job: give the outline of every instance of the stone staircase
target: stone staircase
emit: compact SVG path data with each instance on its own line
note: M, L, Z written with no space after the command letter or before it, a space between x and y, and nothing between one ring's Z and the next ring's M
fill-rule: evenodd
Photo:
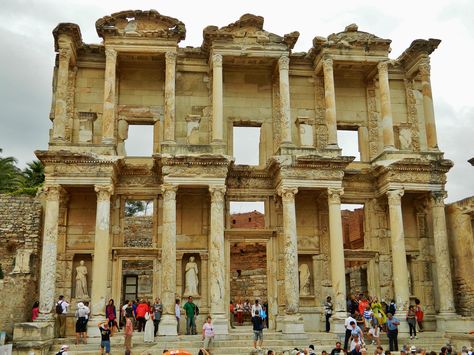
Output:
M216 336L211 355L240 355L245 354L264 355L268 349L272 349L278 354L297 348L305 348L312 343L319 355L323 349L329 353L339 339L343 343L344 337L329 333L308 333L301 335L288 335L269 330L264 330L263 348L260 352L253 349L252 327L244 326L232 329L230 334L226 336ZM143 342L143 333L134 333L132 354L162 354L164 349L184 349L196 355L202 345L201 335L188 336L184 335L173 337L156 337L153 344ZM399 335L399 346L407 345L409 349L411 345L438 352L447 343L442 333L436 332L425 332L419 334L418 339L411 340L404 334ZM49 354L54 355L60 348L62 344L68 344L70 348L70 354L91 355L97 355L99 347L99 338L90 338L88 344L74 345L75 338L66 339L56 339L54 344ZM111 338L111 354L123 354L125 350L123 333L119 333ZM388 340L385 334L382 334L382 346L388 350ZM373 354L376 346L368 344L367 349L367 354Z

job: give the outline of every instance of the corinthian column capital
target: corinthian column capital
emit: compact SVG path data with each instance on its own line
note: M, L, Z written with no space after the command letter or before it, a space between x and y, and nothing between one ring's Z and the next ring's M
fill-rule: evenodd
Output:
M223 185L213 185L208 187L211 195L211 201L214 202L220 202L224 200L224 198L226 191L226 187Z
M62 188L59 184L48 184L43 187L42 190L46 197L47 202L48 201L59 201L63 189Z
M178 53L169 51L170 52L166 52L165 55L166 65L172 65L176 63L177 54Z
M221 67L223 62L223 56L220 54L213 54L212 57L212 65L217 67Z
M69 63L70 59L72 55L72 50L69 48L59 48L58 52L59 56L59 60L62 61L66 61L64 62Z
M97 198L98 202L101 201L109 201L111 196L112 195L114 190L112 185L96 185L95 184L94 189L97 194Z
M445 191L432 191L430 195L431 205L434 207L444 207L444 200L447 196L447 192Z
M287 55L282 55L278 60L278 65L280 70L288 70L289 68L290 59L289 58Z
M298 192L298 188L297 187L281 186L280 186L277 191L278 195L280 195L283 201L288 202L290 201L294 201L295 196L297 193Z
M115 62L117 58L117 51L114 49L110 48L106 48L105 51L106 58L107 60L111 60Z
M175 200L176 198L176 193L178 189L178 185L168 184L164 184L161 186L161 190L163 195L163 199L166 200Z
M431 69L430 65L430 61L429 57L426 57L422 59L421 60L418 67L420 73L423 78L429 77L430 75L430 69Z
M344 189L342 188L328 188L328 200L329 204L340 204L341 202L341 197L344 193Z
M387 194L389 205L400 205L401 203L401 199L404 194L404 190L402 189L394 189L387 191Z
M328 68L328 67L332 69L333 65L333 60L331 56L325 55L322 60L323 68Z

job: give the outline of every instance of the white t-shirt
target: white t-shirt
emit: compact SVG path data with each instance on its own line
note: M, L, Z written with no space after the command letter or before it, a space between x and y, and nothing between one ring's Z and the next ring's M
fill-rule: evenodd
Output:
M362 347L362 342L361 344L360 340L357 342L356 342L353 340L352 339L350 346L350 350L348 351L350 351L354 350L357 344L361 347Z
M351 327L350 322L354 321L353 322L357 325L357 323L355 319L353 317L349 316L350 317L346 318L344 325L347 330L351 330L352 332L352 325Z
M175 314L176 318L180 318L180 306L177 304L175 304Z
M256 316L260 316L262 308L261 304L255 305L256 304L252 305L251 313L252 317Z
M67 314L67 308L69 307L69 303L68 303L65 301L58 301L58 304L60 304L62 308L62 314Z
M203 328L205 337L213 337L215 334L212 323L210 324L206 322L205 324L204 322Z

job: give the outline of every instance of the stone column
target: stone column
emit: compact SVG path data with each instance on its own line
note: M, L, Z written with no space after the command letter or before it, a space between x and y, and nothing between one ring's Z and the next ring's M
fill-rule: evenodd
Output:
M391 103L389 82L388 71L388 62L378 62L379 85L381 104L382 125L383 133L383 142L384 150L391 150L395 149L393 128L393 124Z
M289 61L290 63L289 56L285 55L280 57L278 61L279 77L280 110L281 116L281 135L280 133L281 140L281 144L285 145L292 143L291 121L290 98L289 71Z
M425 128L427 140L428 149L432 149L437 150L438 148L437 135L434 114L434 110L432 96L430 77L430 61L429 57L425 57L422 61L419 66L419 70L421 77L422 87L423 103L423 107L425 124Z
M165 55L166 62L165 77L164 109L164 143L175 143L175 88L176 66L176 60L177 54L174 52L167 52Z
M71 48L59 48L59 61L57 73L57 79L55 95L54 120L53 123L53 141L65 141L65 130L67 118L67 100L69 73L69 68L72 52Z
M454 314L455 312L454 300L452 282L453 282L452 277L450 263L449 249L446 223L444 199L446 195L445 191L441 191L437 192L432 192L431 197L433 228L435 253L436 259L437 277L439 292L439 299L440 303L439 308L439 312L441 315L446 314Z
M333 60L331 57L325 56L322 61L324 78L325 102L326 108L325 115L326 123L328 131L328 145L337 147L338 144L337 139L337 126L336 107L335 90L333 68Z
M299 313L299 290L298 283L299 279L298 262L297 237L296 222L295 195L299 190L295 187L280 186L278 193L282 199L283 214L284 262L284 287L286 303L286 307L282 329L282 333L304 333L304 326L301 315Z
M105 319L105 309L107 302L107 296L108 272L110 256L110 199L113 193L113 185L95 185L95 190L97 194L96 221L94 244L94 251L92 267L91 307L90 321L88 324L88 331L90 335L98 336L99 334L97 326L97 322Z
M41 263L41 276L39 300L40 306L40 313L37 321L54 321L55 291L57 256L58 224L60 199L61 189L60 185L45 185L44 190L46 195L45 216Z
M408 269L406 255L404 231L402 214L401 199L404 193L403 189L395 189L387 191L389 209L390 225L393 275L393 279L395 298L400 314L408 309L409 301L409 292Z
M333 316L334 319L340 320L346 318L346 289L344 251L341 210L341 197L343 193L343 188L328 188L328 200L329 222L330 244L331 281L334 294L334 309L335 313ZM341 332L342 328L340 326L341 322L333 321L334 327L334 332Z
M208 306L208 287L209 283L208 270L208 254L206 253L200 253L201 265L201 303L200 307L207 308ZM207 282L203 281L207 280Z
M212 143L223 143L223 59L222 55L218 54L214 54L212 57L213 83L212 90Z
M106 58L105 70L104 89L104 96L102 120L102 143L107 144L113 144L116 142L115 133L115 102L116 80L116 71L117 51L113 49L108 48L105 50Z
M179 186L175 185L166 184L162 186L163 200L162 245L161 251L162 259L161 269L162 273L162 283L161 281L162 292L163 314L160 322L159 335L177 335L177 326L175 314L176 284L176 193Z
M210 312L213 318L216 334L228 334L228 309L225 302L226 287L225 286L225 259L224 236L224 199L226 189L224 185L209 186L211 198L210 217L211 226L210 227L209 254L209 269L210 305Z

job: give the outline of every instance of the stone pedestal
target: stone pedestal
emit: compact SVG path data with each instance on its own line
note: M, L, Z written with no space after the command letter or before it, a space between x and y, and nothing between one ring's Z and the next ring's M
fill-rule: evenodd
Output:
M35 353L33 354L44 355L48 354L50 349L53 344L54 336L54 321L49 321L45 322L35 322L19 323L15 324L13 339L15 350L15 354L21 355Z
M301 334L305 333L304 326L304 320L301 314L287 314L283 317L282 322L282 326L281 330L283 334Z
M162 335L169 336L177 336L177 321L175 315L166 314L162 316L159 324L158 333L161 337ZM182 316L181 324L183 322L184 316Z

